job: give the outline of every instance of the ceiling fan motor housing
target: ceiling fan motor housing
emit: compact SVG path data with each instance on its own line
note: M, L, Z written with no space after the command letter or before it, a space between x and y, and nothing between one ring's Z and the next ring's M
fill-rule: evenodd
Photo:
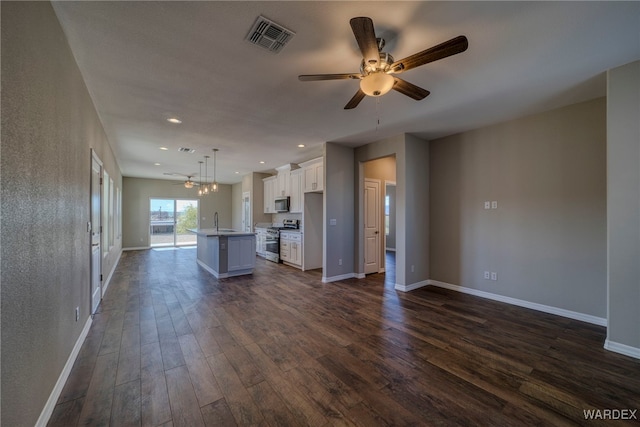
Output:
M361 63L360 71L364 77L369 74L381 71L382 72L388 72L391 68L391 66L394 62L394 58L388 53L384 52L380 52L379 55L380 58L378 62L372 63L368 63L363 59Z

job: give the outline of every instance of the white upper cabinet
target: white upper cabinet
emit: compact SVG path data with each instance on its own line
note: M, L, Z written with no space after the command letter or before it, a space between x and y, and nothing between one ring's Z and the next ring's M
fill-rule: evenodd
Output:
M276 194L277 179L276 175L271 177L263 179L264 187L264 213L275 213L274 201Z
M291 171L296 170L300 167L295 164L290 163L276 168L277 172L277 182L274 197L280 197L291 196L290 181L290 177Z
M303 184L304 192L323 192L324 186L324 165L323 158L321 157L300 164L304 171Z
M303 209L303 169L298 169L290 172L290 213L302 213Z

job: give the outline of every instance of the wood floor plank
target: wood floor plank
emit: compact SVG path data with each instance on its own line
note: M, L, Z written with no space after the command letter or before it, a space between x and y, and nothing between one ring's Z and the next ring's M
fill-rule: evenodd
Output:
M97 357L96 363L78 422L78 426L108 426L110 420L115 381L115 377L113 374L117 368L118 353L114 352L111 352Z
M253 401L250 394L244 386L224 353L217 354L219 355L210 356L207 360L214 375L223 393L228 406L238 425L256 425L265 421L259 409Z
M141 425L141 394L140 379L115 386L113 404L111 414L111 425L122 427L137 427Z
M210 404L223 398L220 388L202 352L196 339L192 334L179 336L179 340L189 373L194 390L200 407Z
M156 426L171 420L171 415L165 375L160 346L160 342L154 342L142 346L141 351L141 425L145 427Z
M193 427L204 426L204 422L192 384L186 366L179 366L165 372L173 424L176 427Z
M268 425L277 426L299 426L303 425L289 410L267 381L263 381L247 389L258 407L259 407L264 418Z
M225 426L232 427L238 425L235 420L231 411L224 398L205 406L201 408L201 411L206 427L216 427Z

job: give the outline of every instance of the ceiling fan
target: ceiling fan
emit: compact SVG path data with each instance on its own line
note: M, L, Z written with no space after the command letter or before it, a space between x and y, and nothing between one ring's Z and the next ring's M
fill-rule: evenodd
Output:
M393 75L463 52L468 48L468 39L462 35L397 61L389 54L382 51L386 42L381 38L376 38L372 20L367 17L355 17L350 20L350 25L363 56L359 73L299 75L299 81L309 81L355 79L360 79L360 88L343 109L353 109L367 96L379 97L393 89L415 100L422 100L431 93L427 90L422 88Z
M197 175L198 174L190 174L190 175L179 173L164 173L164 175L175 176L183 176L187 178L187 180L183 182L185 183L175 184L172 185L184 185L185 188L190 189L194 187L199 185L200 184L195 182L190 179Z

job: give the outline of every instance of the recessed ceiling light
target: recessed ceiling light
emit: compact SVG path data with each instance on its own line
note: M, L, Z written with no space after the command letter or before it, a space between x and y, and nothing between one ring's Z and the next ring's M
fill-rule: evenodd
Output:
M171 117L167 119L168 122L176 124L181 124L182 122L181 120L175 117Z
M299 148L303 148L306 146L303 144L298 144L297 147Z
M162 164L158 163L154 163L155 166L159 166Z
M235 171L235 174L239 174L239 171Z
M159 147L160 150L166 151L169 149L166 147Z
M263 161L258 162L261 164L265 164L265 162Z

